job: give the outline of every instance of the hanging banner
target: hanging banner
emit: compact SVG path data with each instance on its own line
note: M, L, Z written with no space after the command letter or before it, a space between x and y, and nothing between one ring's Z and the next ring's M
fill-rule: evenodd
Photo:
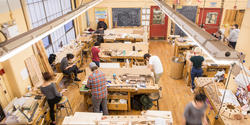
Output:
M210 2L210 7L216 7L217 3L218 2Z
M99 19L102 19L107 20L107 9L105 8L95 8L95 15L96 21L97 23Z

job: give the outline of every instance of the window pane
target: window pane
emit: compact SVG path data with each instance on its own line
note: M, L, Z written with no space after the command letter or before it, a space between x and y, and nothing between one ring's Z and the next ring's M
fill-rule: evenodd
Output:
M64 24L65 30L65 32L68 32L73 26L73 21L70 21L70 22L65 25Z
M165 14L159 9L161 8L154 8L153 11L153 24L165 24Z
M216 12L210 12L208 13L207 14L205 24L216 24L217 22L218 13Z
M49 37L49 36L46 37L42 39L45 49L46 48L50 45L50 42L51 44Z

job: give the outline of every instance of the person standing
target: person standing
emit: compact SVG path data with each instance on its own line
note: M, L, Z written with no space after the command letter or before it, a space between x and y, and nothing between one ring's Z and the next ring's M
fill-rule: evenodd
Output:
M100 49L100 43L99 42L95 42L95 43L91 50L92 56L92 60L99 68L100 66L100 56L99 55L100 51L99 47Z
M69 75L72 73L74 73L75 77L74 81L81 81L77 76L78 73L82 73L83 71L84 70L79 70L77 66L74 64L76 63L70 64L73 60L74 59L74 55L70 53L65 56L67 57L64 57L61 61L60 68L63 73Z
M203 60L204 62L204 57L200 56L199 53L200 52L194 52L194 56L191 57L190 60L192 62L191 77L191 82L192 86L191 91L193 94L195 87L194 81L195 77L201 77L203 73L202 66Z
M98 34L97 37L97 42L102 43L104 43L104 39L103 38L104 34L104 30L108 29L107 28L107 25L104 21L104 19L99 19L99 21L97 25L97 29L95 33Z
M236 46L236 45L240 30L238 28L238 24L234 24L232 29L231 30L228 38L229 44L229 46L233 48L234 50Z
M159 84L160 79L163 73L163 67L159 57L157 56L151 56L151 55L147 53L147 54L144 55L144 59L147 61L148 61L148 66L154 74L155 78L155 83L158 84Z
M105 74L99 70L98 71L98 66L93 62L92 61L89 65L90 70L91 68L92 73L88 78L87 84L87 88L91 89L92 101L94 109L94 112L100 112L100 107L102 107L103 113L104 115L108 115L107 100L107 85L106 87L107 82L105 76Z
M208 125L207 119L205 113L207 107L206 100L206 96L203 94L198 93L198 94L195 95L194 100L186 105L184 112L184 116L183 125Z
M43 75L45 82L41 85L40 89L42 93L46 96L46 99L49 105L50 111L50 118L52 122L51 125L56 125L55 116L55 112L54 108L56 104L60 102L62 98L62 93L65 92L65 89L60 92L60 93L57 91L55 83L53 83L49 82L51 81L52 77L48 72L44 72L46 73L43 73Z

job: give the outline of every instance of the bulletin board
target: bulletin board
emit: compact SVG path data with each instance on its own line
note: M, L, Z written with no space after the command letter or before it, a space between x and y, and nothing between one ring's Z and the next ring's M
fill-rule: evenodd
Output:
M141 8L112 8L112 15L113 27L120 26L126 26L124 27L128 26L130 27L131 26L141 26Z
M183 6L180 8L178 8L175 10L187 18L191 21L195 23L197 14L197 6ZM186 36L186 35L176 24L175 29L175 35Z

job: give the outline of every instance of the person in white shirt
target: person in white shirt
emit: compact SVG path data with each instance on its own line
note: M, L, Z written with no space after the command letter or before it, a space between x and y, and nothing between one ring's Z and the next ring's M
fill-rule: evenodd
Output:
M228 38L229 44L229 46L233 48L234 50L236 46L236 45L240 30L238 28L238 24L234 24L232 30L231 30Z
M163 73L163 67L159 57L157 56L151 56L151 55L147 53L147 54L144 55L144 58L147 62L148 60L148 66L154 74L155 76L155 83L158 84L159 84L160 79Z

